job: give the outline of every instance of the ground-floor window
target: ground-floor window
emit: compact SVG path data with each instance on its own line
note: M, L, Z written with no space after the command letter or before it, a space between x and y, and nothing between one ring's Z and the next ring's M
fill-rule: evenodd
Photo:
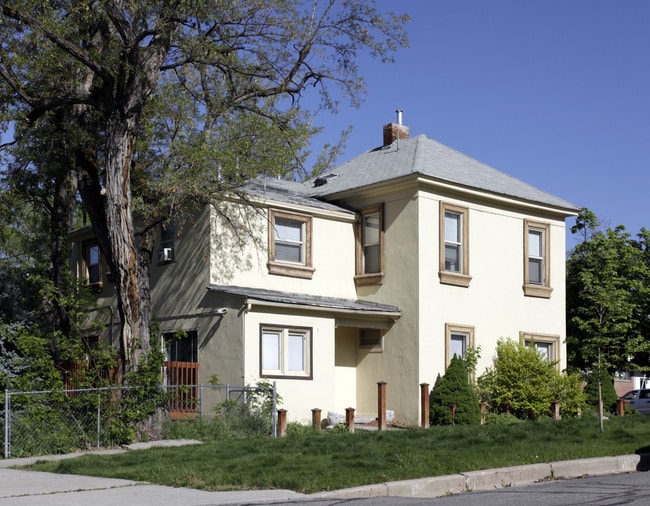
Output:
M535 347L545 360L552 362L559 362L560 358L560 337L555 335L540 334L525 332L520 332L520 338L526 347Z
M445 349L446 353L446 367L448 366L453 356L457 356L460 358L464 358L468 347L474 347L474 327L472 326L452 324L445 324L445 331L446 337L445 341L446 345Z
M165 350L165 361L190 362L194 363L198 361L197 330L192 330L188 331L181 330L163 334L163 338Z
M312 329L304 327L285 327L273 325L260 325L260 377L288 377L302 379L312 379Z

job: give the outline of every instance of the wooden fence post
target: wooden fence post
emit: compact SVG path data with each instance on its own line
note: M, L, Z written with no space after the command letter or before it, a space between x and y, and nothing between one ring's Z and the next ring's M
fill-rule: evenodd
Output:
M310 411L312 411L312 426L314 430L319 431L321 430L321 409L317 408L314 408Z
M287 421L287 409L280 409L278 410L277 433L277 437L286 437Z
M386 430L386 382L381 381L377 383L378 387L378 430Z
M346 408L346 426L348 430L351 434L355 432L354 421L355 408L349 407L350 408Z
M430 425L430 418L429 385L428 383L420 383L420 390L421 428L428 428Z

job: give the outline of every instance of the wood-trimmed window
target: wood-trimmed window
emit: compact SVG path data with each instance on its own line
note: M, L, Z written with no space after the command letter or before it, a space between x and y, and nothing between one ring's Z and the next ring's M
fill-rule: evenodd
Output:
M97 241L83 243L83 258L82 267L85 278L92 291L100 292L103 286L102 277L102 258L98 242Z
M558 370L560 369L560 349L560 336L556 335L542 334L526 332L520 332L520 341L527 347L534 346L547 361L552 362L556 362Z
M356 271L355 282L357 286L374 285L383 283L384 273L384 238L383 215L383 205L379 204L362 210L360 218L357 224L356 247Z
M315 270L312 265L312 216L273 210L269 210L269 223L268 246L269 259L267 265L270 274L297 277L311 279Z
M550 298L552 290L550 286L550 225L547 223L540 223L524 220L524 280L523 289L526 296L546 298Z
M473 326L460 325L454 324L445 324L445 367L448 367L450 362L454 355L464 358L466 350L470 347L474 348L474 338L475 330Z
M441 202L440 206L439 231L440 243L439 262L439 278L441 283L464 287L468 287L471 280L469 273L469 209Z
M288 327L265 324L260 324L260 377L267 378L286 378L311 380L313 376L312 371L312 327Z

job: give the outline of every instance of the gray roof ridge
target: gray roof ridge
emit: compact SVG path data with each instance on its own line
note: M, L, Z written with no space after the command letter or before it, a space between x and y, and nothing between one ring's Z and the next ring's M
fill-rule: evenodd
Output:
M461 152L454 148L434 139L433 139L425 134L421 134L418 136L422 136L439 145L442 146L460 156L470 159L480 165L503 175L524 185L527 185L544 194L554 198L561 198L554 195L549 192L538 187L537 186L527 182L520 178L486 163L470 155ZM569 204L574 205L567 201L565 201Z

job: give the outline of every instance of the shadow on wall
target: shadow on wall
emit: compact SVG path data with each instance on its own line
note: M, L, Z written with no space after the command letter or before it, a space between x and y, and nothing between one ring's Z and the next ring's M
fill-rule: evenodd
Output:
M256 266L261 269L265 267L267 262L268 234L267 227L268 219L266 210L247 205L224 202L213 207L210 218L211 226L210 256L212 263L210 267L211 281L218 284L227 284L233 280L235 274L242 272L249 272Z

